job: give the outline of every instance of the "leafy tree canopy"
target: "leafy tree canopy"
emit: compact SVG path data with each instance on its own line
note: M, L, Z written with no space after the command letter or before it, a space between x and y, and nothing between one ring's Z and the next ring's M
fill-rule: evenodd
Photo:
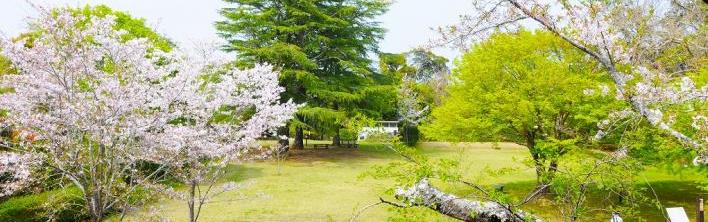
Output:
M296 120L291 122L291 127L312 129L337 136L337 132L344 124L346 119L360 113L373 118L381 118L382 106L388 105L375 98L382 93L390 92L389 88L378 85L372 77L373 73L367 53L377 52L377 43L383 36L384 30L373 18L385 12L389 3L379 0L226 0L236 6L224 8L220 11L225 20L216 23L217 31L229 42L224 48L228 51L236 51L239 55L236 59L236 65L247 67L257 63L270 63L281 69L280 83L287 89L283 94L283 99L293 99L299 103L307 102L307 106L298 112Z
M544 172L555 168L557 158L576 146L578 141L585 140L595 133L597 123L607 115L608 110L621 105L610 96L601 96L611 90L607 79L596 69L596 65L579 52L550 33L521 31L515 34L495 34L489 40L475 46L458 62L457 67L453 72L453 83L448 87L449 97L432 112L432 123L422 127L423 134L432 138L447 141L504 141L513 142L527 146L540 177Z
M116 11L105 5L99 5L95 6L85 5L87 6L76 8L58 8L52 9L52 13L57 14L61 11L68 11L75 15L80 15L84 17L82 26L91 21L92 17L104 18L109 15L115 17L114 30L123 30L126 32L121 36L124 41L137 38L146 38L151 42L151 46L166 52L171 51L176 45L167 38L153 30L152 28L145 24L145 20L141 18L135 18L125 12L120 11ZM27 41L28 46L31 45L35 38L41 34L42 30L38 30L38 24L30 24L30 30L19 35L16 39L23 39ZM0 73L15 73L11 66L10 60L4 57L0 56Z
M416 68L416 72L412 75L408 77L420 82L427 82L432 81L438 79L445 78L449 71L447 65L448 59L444 57L435 54L429 50L418 48L413 50L408 53L410 58L411 64Z
M90 21L91 17L96 17L103 18L107 16L115 16L114 30L125 30L126 32L122 37L123 41L138 38L145 38L149 40L152 46L163 51L168 52L172 50L175 46L169 39L158 33L146 24L145 23L145 19L141 18L135 18L125 12L114 10L105 5L101 5L93 6L87 5L81 8L70 8L56 9L59 10L67 10L76 15L80 15L84 17L86 22Z

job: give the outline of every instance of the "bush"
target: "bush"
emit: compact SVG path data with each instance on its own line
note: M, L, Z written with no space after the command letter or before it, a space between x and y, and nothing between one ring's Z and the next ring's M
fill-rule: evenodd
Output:
M40 193L14 197L8 199L0 203L0 221L11 222L47 221L53 218L56 221L79 221L87 219L87 215L83 211L83 204L80 189L73 187L72 188L60 189Z
M416 145L419 140L420 136L420 132L417 126L406 125L402 125L399 130L399 134L401 135L402 140L407 146L411 146L412 147Z
M385 143L389 142L397 136L389 133L381 131L371 131L364 140L365 141L375 143Z

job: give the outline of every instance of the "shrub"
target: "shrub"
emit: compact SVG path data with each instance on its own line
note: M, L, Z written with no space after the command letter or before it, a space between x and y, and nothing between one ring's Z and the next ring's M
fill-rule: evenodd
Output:
M404 124L400 127L399 132L401 136L402 140L407 146L411 146L412 147L416 145L419 140L420 136L420 132L417 126Z
M60 189L40 193L14 197L8 199L0 203L0 221L10 222L39 221L46 221L53 219L56 221L79 221L84 220L88 217L82 210L83 204L80 189L73 187L70 188Z

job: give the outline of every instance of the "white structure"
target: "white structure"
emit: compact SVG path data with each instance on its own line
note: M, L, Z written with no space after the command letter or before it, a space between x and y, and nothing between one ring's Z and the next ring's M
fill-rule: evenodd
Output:
M666 211L670 222L689 222L688 216L683 208L684 207L675 207L671 208L666 208Z
M614 212L613 212L611 217L610 222L623 222L623 220L618 213Z
M361 131L359 133L359 137L360 141L365 139L371 135L378 134L387 134L392 136L397 134L398 132L398 121L377 121L374 127L363 127Z

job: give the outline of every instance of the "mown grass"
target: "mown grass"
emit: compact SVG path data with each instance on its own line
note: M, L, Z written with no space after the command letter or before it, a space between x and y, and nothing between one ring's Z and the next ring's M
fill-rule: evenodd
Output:
M401 159L380 144L362 144L360 149L294 150L290 157L279 166L275 161L259 161L236 164L229 167L222 181L234 181L248 185L242 189L221 194L204 208L199 221L348 221L357 210L369 204L377 202L379 197L392 199L385 191L395 186L392 180L378 180L367 177L361 178L361 175L375 165L381 165ZM490 144L470 144L424 143L419 146L421 152L432 158L444 158L455 159L461 162L460 170L468 179L485 184L493 184L502 183L506 185L505 190L513 195L521 197L534 188L535 182L534 171L520 162L528 155L525 148L511 144L500 144L496 149ZM664 170L652 169L645 173L646 185L650 185L665 206L680 206L685 208L691 218L694 213L694 199L701 194L692 181L697 178L670 174ZM187 214L185 202L163 199L151 205L160 209L160 215L173 221L185 221ZM553 221L560 220L558 212L550 199L546 197L527 205L525 209ZM383 205L368 209L359 215L358 221L384 221L395 213ZM497 177L476 178L486 169L496 169L510 167L517 169L514 173ZM642 216L649 221L666 221L663 217L661 211L651 206L645 206L642 210ZM469 188L459 185L440 185L447 191L459 194L469 193ZM134 212L128 221L143 221L144 212ZM608 220L608 213L601 212L596 214L593 220ZM449 221L445 216L434 215L425 220Z
M218 196L203 209L200 221L347 221L360 209L367 205L377 202L379 197L394 200L386 191L396 184L392 179L379 180L360 176L375 166L403 160L381 144L362 144L361 149L294 150L289 158L280 164L273 160L238 163L229 166L221 182L234 181L245 184L245 188L224 193ZM423 143L419 147L420 152L431 158L444 158L458 160L461 164L458 170L464 174L466 180L488 185L505 183L505 191L520 199L535 187L535 172L520 162L529 155L524 147L511 144L501 144L496 148L490 144L477 143L469 144ZM665 207L683 207L692 219L695 211L694 201L697 196L707 194L697 189L693 181L706 178L706 175L688 175L652 168L644 172L639 185L651 188L647 195L656 195ZM0 221L46 221L47 203L51 200L60 200L69 194L75 198L77 190L59 190L11 198L0 203ZM186 221L186 203L161 197L149 206L160 210L158 215L174 221ZM552 204L551 197L544 197L523 208L551 221L560 221L557 207ZM358 216L358 221L383 221L398 214L384 205L369 208ZM640 215L649 221L665 221L662 211L653 206L644 206ZM435 185L448 192L463 196L471 192L470 188L459 184L439 184ZM151 221L146 207L129 215L127 221ZM513 173L492 177L480 177L487 169L514 168ZM608 221L608 212L598 212L586 221ZM451 221L446 217L434 213L426 215L426 221ZM76 220L72 211L64 211L62 217L66 221ZM110 221L117 221L116 216L106 219ZM309 141L313 143L327 143L323 141ZM634 218L624 218L628 221L635 221ZM419 207L416 211L428 211ZM274 141L263 141L264 145Z

